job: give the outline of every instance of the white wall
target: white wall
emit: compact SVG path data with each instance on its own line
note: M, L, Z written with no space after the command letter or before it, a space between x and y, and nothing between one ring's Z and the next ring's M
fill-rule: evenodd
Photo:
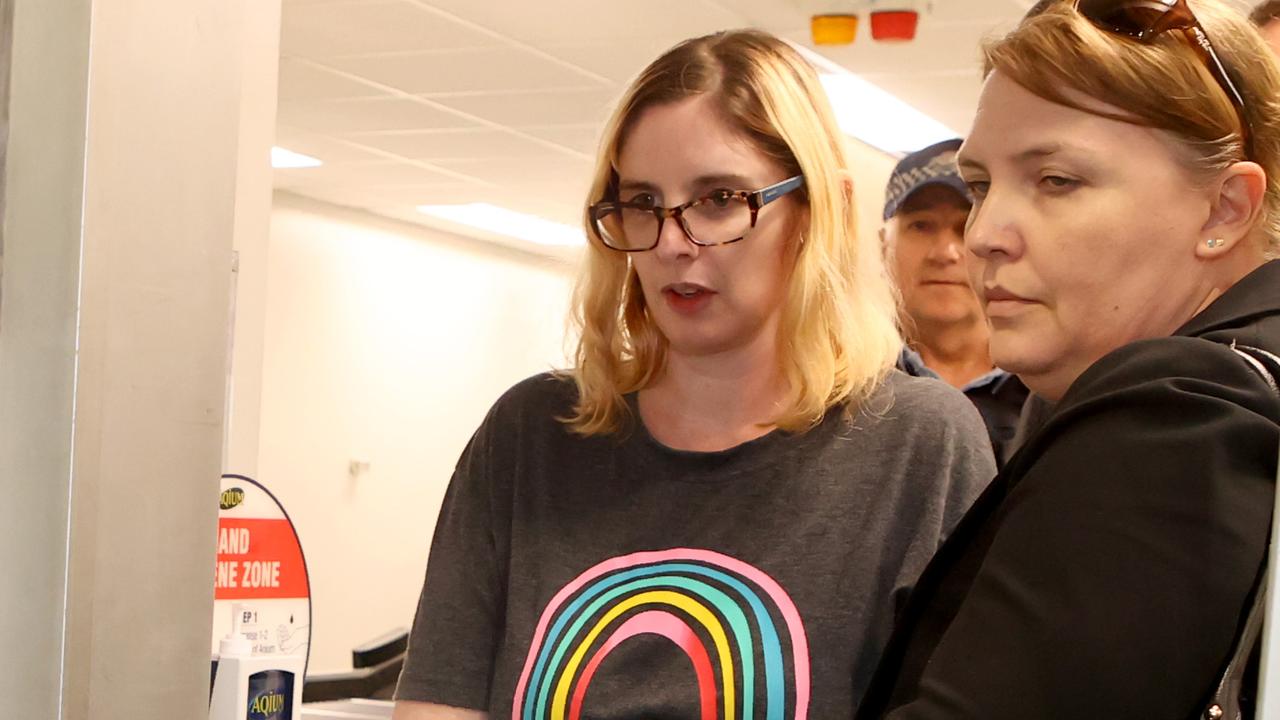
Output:
M459 453L493 401L511 384L529 375L564 364L565 319L574 268L457 237L278 193L273 213L265 313L260 445L257 477L276 493L298 526L312 580L314 631L310 672L333 672L350 668L350 648L412 618L439 503ZM347 471L350 460L369 461L369 472L352 480Z
M893 168L897 162L896 158L851 137L848 142L850 162L853 169L856 206L859 232L877 234L883 223L882 219L886 187Z

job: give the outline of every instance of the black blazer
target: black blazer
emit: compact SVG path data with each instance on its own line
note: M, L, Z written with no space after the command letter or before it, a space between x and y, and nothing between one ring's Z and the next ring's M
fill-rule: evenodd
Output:
M1280 355L1280 260L1253 271L1171 337L1132 343L1100 359L1073 384L1048 421L1012 458L929 563L905 607L856 719L929 720L953 719L1012 720L1101 717L1181 720L1198 716L1230 654L1248 595L1264 557L1272 513L1280 440L1280 403L1264 380L1224 344L1233 340Z

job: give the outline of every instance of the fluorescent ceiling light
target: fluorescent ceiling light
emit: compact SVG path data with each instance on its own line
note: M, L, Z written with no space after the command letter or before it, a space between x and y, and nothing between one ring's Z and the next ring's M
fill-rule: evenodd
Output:
M273 169L288 169L317 167L323 164L320 160L279 147L273 147L271 151L271 163Z
M944 140L958 137L958 133L914 108L895 96L855 75L849 74L822 74L820 78L836 116L839 127L844 132L886 152L901 154L912 152Z
M423 205L416 207L419 212L437 218L489 232L530 241L541 245L562 246L580 246L586 244L583 232L578 228L485 203L470 203L455 205Z
M904 154L918 150L940 141L958 137L958 133L888 92L852 73L837 63L804 46L794 45L819 71L822 83L842 131L872 146L893 154Z

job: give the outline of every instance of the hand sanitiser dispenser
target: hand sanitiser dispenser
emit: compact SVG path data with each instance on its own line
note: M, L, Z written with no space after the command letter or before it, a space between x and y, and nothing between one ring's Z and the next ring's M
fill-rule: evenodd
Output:
M244 625L255 620L256 612L248 604L234 604L231 631L220 643L219 656L215 665L210 706L210 720L294 720L300 717L301 698L305 657L281 654L255 654L253 645L243 632Z

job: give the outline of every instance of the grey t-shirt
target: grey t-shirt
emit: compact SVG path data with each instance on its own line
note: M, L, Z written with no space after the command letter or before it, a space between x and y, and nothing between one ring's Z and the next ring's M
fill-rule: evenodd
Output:
M937 547L995 472L983 422L963 395L942 383L895 372L853 419L837 409L806 434L777 431L720 453L677 451L656 442L638 421L618 436L575 436L558 418L568 415L576 394L571 382L547 374L516 385L496 403L464 452L451 481L438 522L397 698L486 710L492 718L830 718L851 716L890 633L894 612Z

